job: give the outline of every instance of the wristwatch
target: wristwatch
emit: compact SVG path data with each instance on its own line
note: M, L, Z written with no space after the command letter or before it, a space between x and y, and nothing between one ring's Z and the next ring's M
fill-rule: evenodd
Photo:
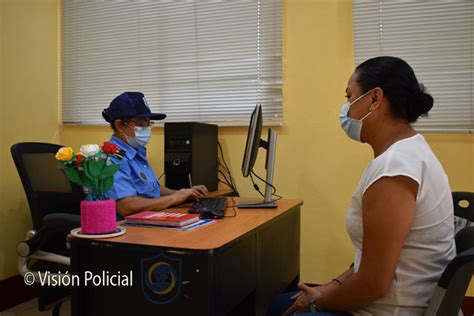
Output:
M317 312L319 311L317 306L316 303L316 299L315 299L311 301L310 300L309 306L310 312Z

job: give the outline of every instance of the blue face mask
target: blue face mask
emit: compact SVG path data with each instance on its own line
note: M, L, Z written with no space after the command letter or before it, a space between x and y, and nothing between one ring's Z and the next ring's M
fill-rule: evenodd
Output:
M135 127L135 136L126 136L128 144L132 147L136 149L143 146L143 147L147 145L151 137L151 127Z
M363 117L359 120L349 117L348 114L350 107L355 103L367 95L372 90L370 90L365 93L352 102L346 102L342 107L340 114L340 123L342 128L351 139L361 142L361 132L363 120L371 114L374 108L369 108L369 112Z

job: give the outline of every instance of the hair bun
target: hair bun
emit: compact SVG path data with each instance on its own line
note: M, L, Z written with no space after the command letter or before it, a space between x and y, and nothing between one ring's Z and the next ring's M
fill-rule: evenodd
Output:
M110 118L108 114L107 113L107 109L105 109L102 111L102 115L105 120L110 123Z
M427 116L429 112L433 106L434 99L430 94L426 93L424 85L419 84L419 88L415 91L409 100L407 108L407 113L409 122L414 122L421 116Z

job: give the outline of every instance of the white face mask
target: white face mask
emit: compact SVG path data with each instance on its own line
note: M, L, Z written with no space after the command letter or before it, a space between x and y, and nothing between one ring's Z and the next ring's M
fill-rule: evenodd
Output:
M373 111L372 107L369 108L369 112L363 117L359 120L349 117L348 114L350 107L355 103L367 95L367 94L373 90L370 90L365 93L352 102L346 102L342 107L340 114L340 123L342 128L351 139L361 142L361 138L360 138L363 120L370 115Z
M135 136L126 136L127 141L130 146L136 149L143 146L143 147L147 145L151 137L151 132L152 128L150 126L148 127L136 127L134 128Z

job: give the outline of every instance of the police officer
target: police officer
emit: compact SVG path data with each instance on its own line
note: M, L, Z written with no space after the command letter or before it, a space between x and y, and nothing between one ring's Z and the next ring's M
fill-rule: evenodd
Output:
M151 113L144 95L139 92L124 92L112 100L108 108L102 112L104 119L109 122L114 132L110 141L121 149L121 157L113 157L111 162L121 164L119 171L114 175L114 184L108 193L109 198L116 200L118 215L124 216L147 210L158 211L184 202L188 200L206 196L209 190L203 185L197 185L189 189L173 190L165 187L161 187L158 180L146 159L146 146L151 136L151 130L153 126L152 120L163 120L167 115L155 113Z

